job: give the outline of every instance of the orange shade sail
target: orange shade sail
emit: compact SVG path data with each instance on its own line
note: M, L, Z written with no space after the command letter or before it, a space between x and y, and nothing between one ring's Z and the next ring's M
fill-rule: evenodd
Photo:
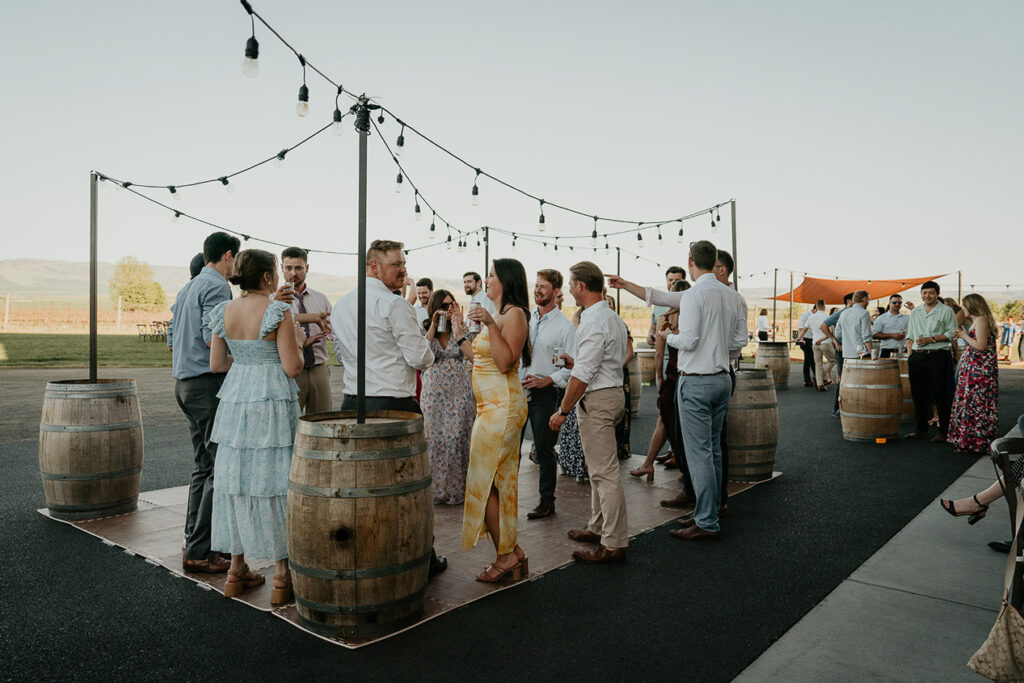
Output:
M841 280L805 277L801 284L792 291L794 303L814 304L821 298L828 305L842 305L845 294L860 290L866 290L872 299L879 299L914 288L930 280L936 280L944 275L936 275L926 277L877 280ZM776 300L790 301L790 292L773 297Z

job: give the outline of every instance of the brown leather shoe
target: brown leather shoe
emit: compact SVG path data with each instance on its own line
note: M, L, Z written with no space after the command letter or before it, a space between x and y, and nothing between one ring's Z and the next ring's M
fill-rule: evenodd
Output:
M555 508L554 504L542 500L534 509L527 514L527 519L539 519L555 514Z
M670 535L676 538L684 540L705 541L719 541L721 536L721 532L713 532L705 531L695 524L681 529L669 530Z
M227 572L230 567L230 562L224 559L217 554L213 554L208 559L202 560L193 560L182 558L182 568L186 571L196 573L207 573L214 574Z
M928 437L927 432L914 431L907 435L903 438L910 439L927 439Z
M945 434L940 433L936 436L929 440L934 443L947 443L947 438Z
M568 534L569 538L577 542L586 543L600 544L601 540L601 536L587 529L569 530Z
M684 489L679 495L672 499L664 500L660 500L660 505L664 507L688 507L694 505L696 502L695 498L691 497Z
M692 526L696 523L692 514L677 520L678 524L684 528ZM728 507L723 505L719 509L718 514L719 518L724 517L729 515Z
M597 548L593 551L576 551L572 553L573 559L580 562L590 564L615 564L625 562L625 553L623 548L608 548L599 544Z

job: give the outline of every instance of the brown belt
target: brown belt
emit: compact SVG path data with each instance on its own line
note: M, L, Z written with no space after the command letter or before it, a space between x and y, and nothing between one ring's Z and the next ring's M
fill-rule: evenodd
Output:
M680 374L684 376L712 376L725 374L729 371L725 370L721 370L713 373L692 373L684 372L680 371Z

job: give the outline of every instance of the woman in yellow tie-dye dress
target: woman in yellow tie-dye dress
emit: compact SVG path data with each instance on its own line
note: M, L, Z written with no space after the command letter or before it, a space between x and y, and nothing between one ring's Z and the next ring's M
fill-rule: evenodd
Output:
M495 303L496 314L492 317L483 306L471 310L468 317L483 328L472 344L470 356L474 362L472 382L477 405L477 415L471 437L469 470L467 478L462 537L463 549L475 547L479 539L489 535L495 547L497 557L475 578L484 582L496 582L511 574L516 581L528 571L525 554L516 542L518 491L518 471L521 433L527 419L528 410L518 371L520 361L530 364L528 290L525 271L521 263L513 259L496 259L486 281L488 297ZM470 344L465 341L462 345L465 354Z

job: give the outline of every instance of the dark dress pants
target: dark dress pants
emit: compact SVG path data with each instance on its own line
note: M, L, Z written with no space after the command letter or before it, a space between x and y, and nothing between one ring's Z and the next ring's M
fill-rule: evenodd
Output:
M837 349L835 355L839 380L836 384L835 400L834 405L834 412L839 411L839 392L841 383L843 364L843 359L842 352Z
M815 367L812 340L807 338L803 338L800 343L803 353L804 358L803 365L803 376L805 384L815 384Z
M916 431L924 433L928 432L928 421L931 417L931 401L934 400L939 418L939 429L942 435L948 434L952 399L949 389L950 382L949 377L952 366L952 360L950 352L944 349L927 352L914 351L907 362L916 417Z
M206 560L211 554L211 529L214 470L217 444L210 441L219 400L217 395L226 375L209 373L192 378L177 380L175 386L175 398L188 423L194 452L194 468L191 476L185 527L186 546L184 557L191 560Z
M414 396L404 397L365 397L365 398L365 407L366 411L382 411L389 410L411 412L418 414L422 414L420 407ZM345 411L355 411L357 398L355 395L344 394L340 410Z
M550 417L559 410L563 391L555 385L539 389L530 389L530 398L528 402L528 425L532 432L539 470L539 487L540 501L554 504L557 478L557 462L555 447L558 437L558 432L551 430L549 426Z

